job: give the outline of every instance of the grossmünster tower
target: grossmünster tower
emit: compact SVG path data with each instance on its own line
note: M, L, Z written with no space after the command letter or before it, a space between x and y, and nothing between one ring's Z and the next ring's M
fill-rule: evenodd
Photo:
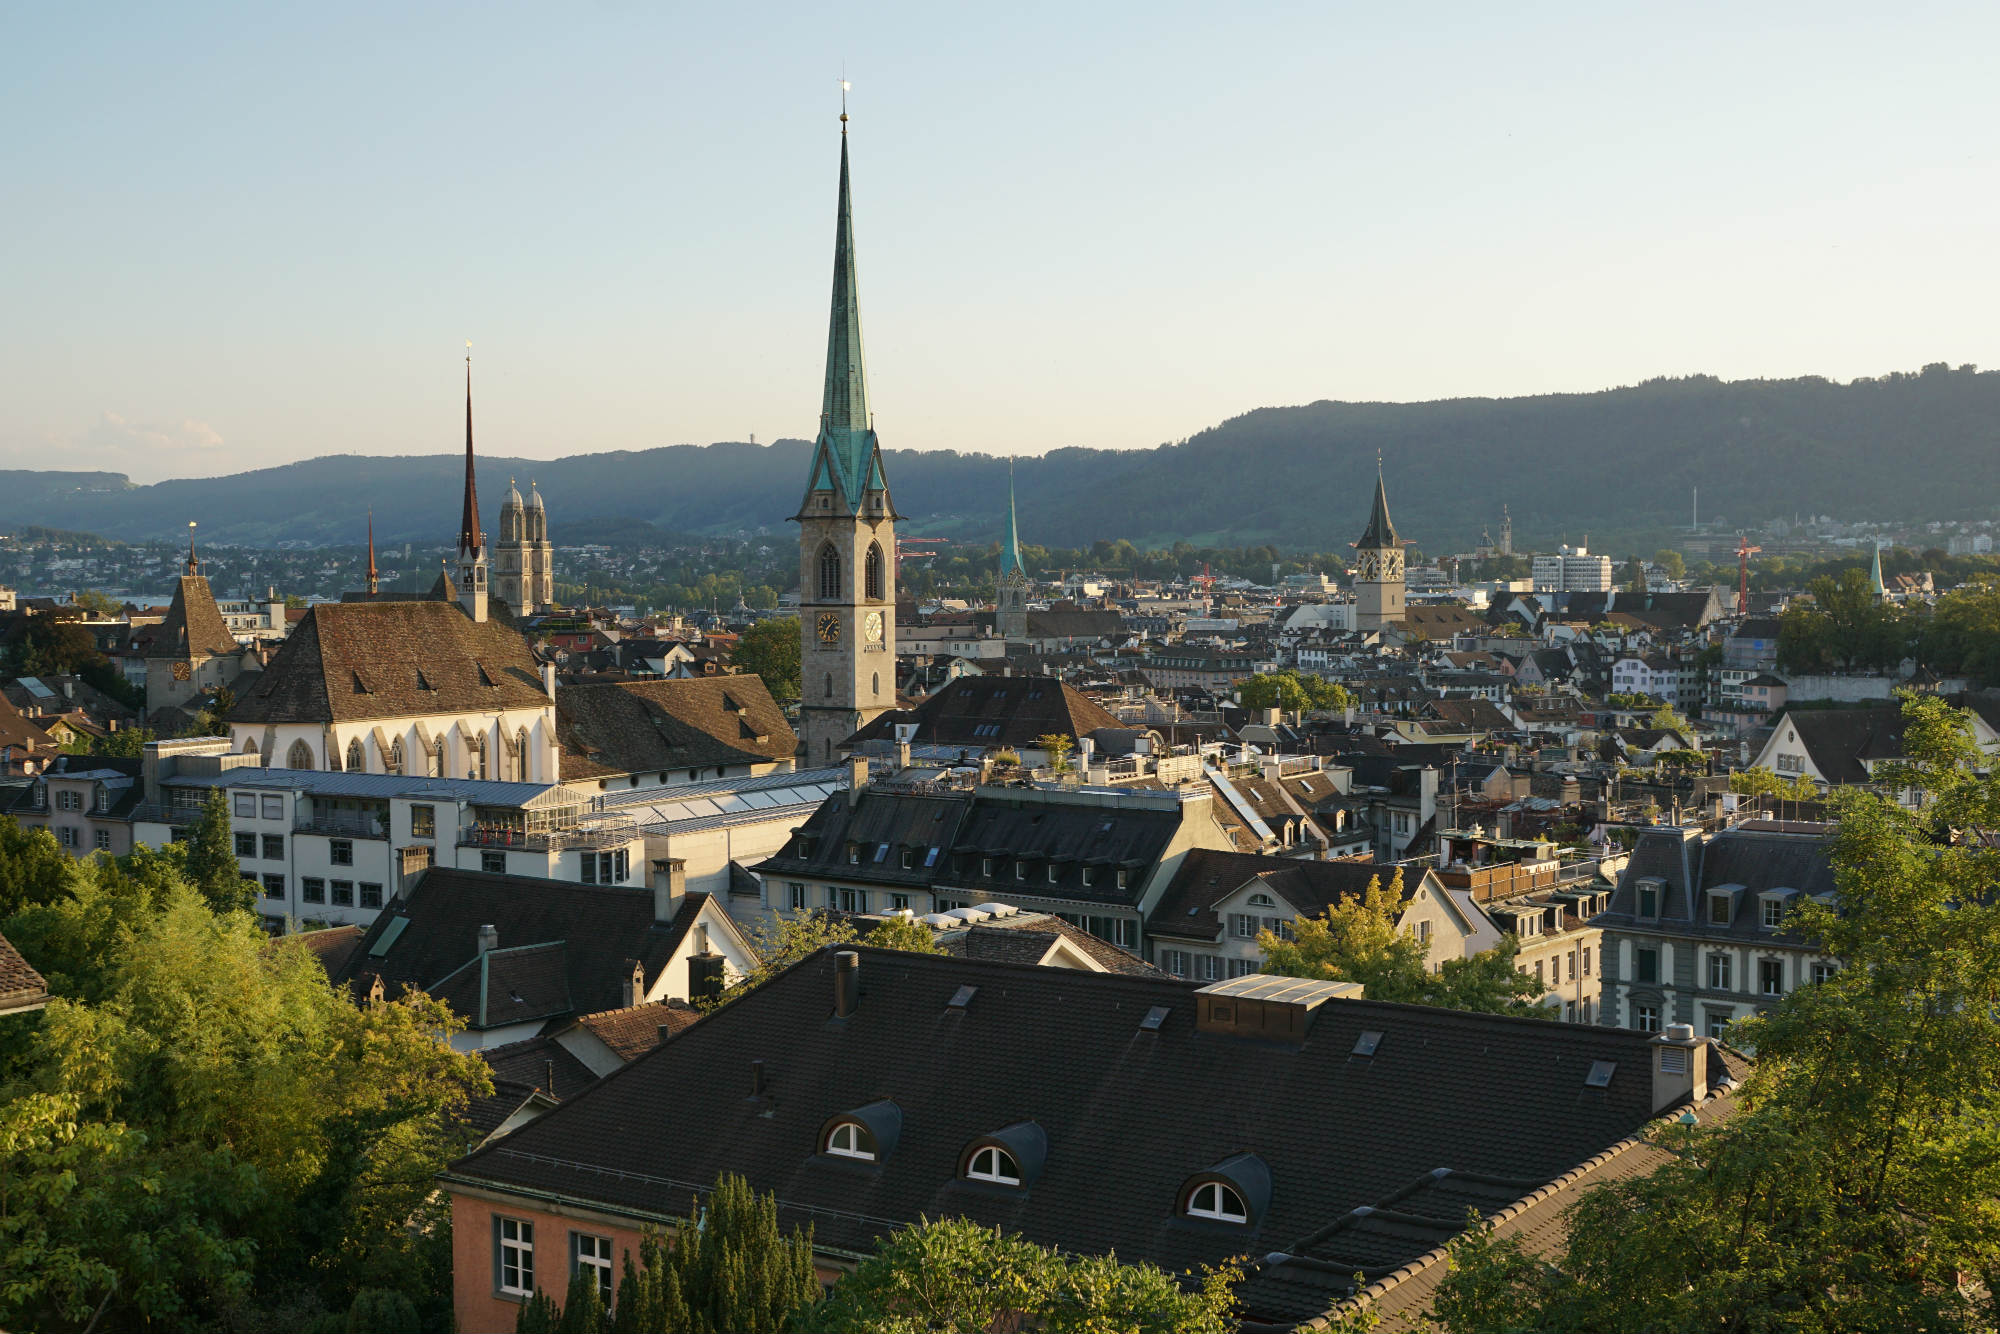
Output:
M888 709L895 701L895 613L894 510L867 399L852 220L846 118L843 110L837 219L830 325L821 418L804 499L799 513L802 647L800 733L803 764L824 765L836 760L838 743Z

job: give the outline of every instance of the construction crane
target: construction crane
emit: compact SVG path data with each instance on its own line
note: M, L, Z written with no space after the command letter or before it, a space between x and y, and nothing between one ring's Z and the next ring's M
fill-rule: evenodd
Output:
M1739 560L1739 594L1737 602L1737 615L1743 616L1748 614L1748 559L1751 554L1761 553L1762 547L1749 544L1746 537L1739 535L1739 542L1736 553Z
M1204 562L1201 575L1191 576L1189 582L1191 587L1200 587L1206 595L1212 595L1216 578L1210 570L1208 562Z
M949 540L940 538L910 538L898 537L895 541L895 555L896 573L900 578L900 569L906 548L928 545L950 545ZM912 555L929 556L940 553L913 552Z

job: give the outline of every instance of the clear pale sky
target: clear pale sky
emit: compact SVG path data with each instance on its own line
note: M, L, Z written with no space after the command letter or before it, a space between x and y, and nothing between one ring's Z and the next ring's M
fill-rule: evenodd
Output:
M837 160L837 78L849 76L862 300L877 425L887 446L1033 453L1060 446L1149 447L1262 405L1590 390L1664 374L1855 377L1939 361L2000 364L1995 226L2000 214L2000 5L1980 4L910 4L47 5L0 1L0 468L112 468L142 480L229 472L327 453L434 453L459 447L463 340L475 341L481 453L535 456L813 433L823 358Z

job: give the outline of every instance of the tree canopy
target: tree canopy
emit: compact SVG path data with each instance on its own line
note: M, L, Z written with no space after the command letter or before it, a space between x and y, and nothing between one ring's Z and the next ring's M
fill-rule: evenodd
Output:
M760 677L774 699L782 705L799 700L801 692L801 654L800 623L797 617L772 617L760 620L743 631L731 655L731 665Z
M1276 708L1299 713L1315 710L1342 710L1354 704L1353 696L1342 684L1311 674L1301 674L1289 668L1275 672L1250 676L1238 683L1238 698L1243 707L1253 709Z

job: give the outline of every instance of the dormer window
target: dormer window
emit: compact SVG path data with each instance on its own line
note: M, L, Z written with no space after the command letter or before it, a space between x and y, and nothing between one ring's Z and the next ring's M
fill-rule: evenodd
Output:
M1232 1188L1220 1182L1210 1181L1197 1186L1190 1195L1185 1210L1187 1216L1237 1224L1248 1222L1248 1208L1240 1195Z
M1658 918L1660 914L1660 895L1662 884L1658 879L1641 879L1637 887L1637 897L1638 915L1645 918Z
M965 1173L967 1179L1017 1187L1021 1182L1019 1165L1010 1153L996 1146L986 1146L976 1150L967 1165Z
M823 1150L829 1155L869 1161L876 1161L873 1138L860 1123L853 1121L841 1121L836 1124L828 1134Z

